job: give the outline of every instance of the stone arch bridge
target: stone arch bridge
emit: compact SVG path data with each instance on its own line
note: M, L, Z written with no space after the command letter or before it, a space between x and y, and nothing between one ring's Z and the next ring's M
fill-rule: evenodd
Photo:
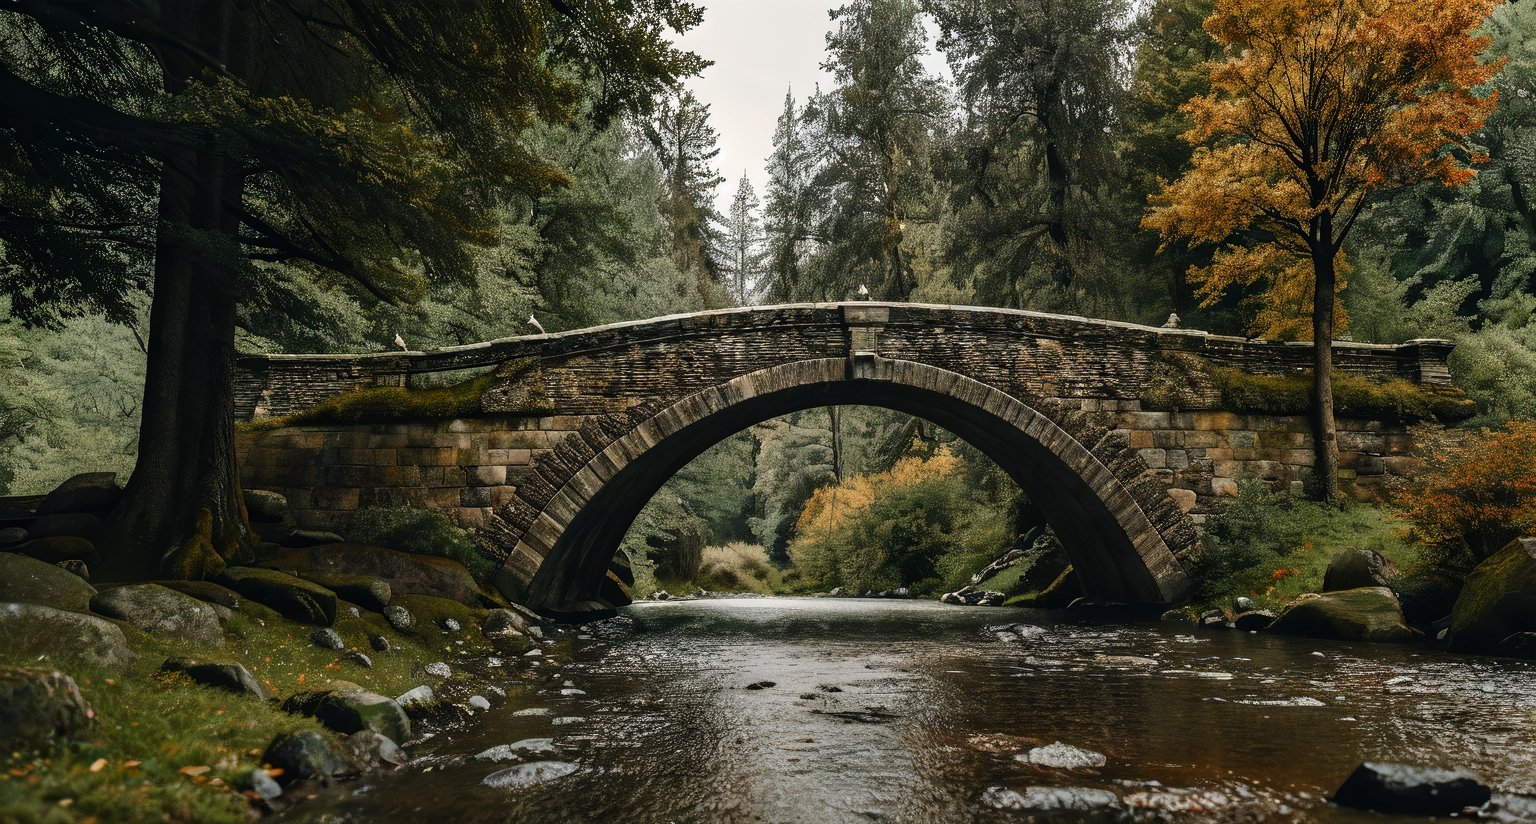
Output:
M473 531L481 550L501 564L495 585L507 596L554 615L603 612L628 601L629 571L614 553L629 524L665 480L712 444L755 423L800 409L835 404L877 405L919 416L950 430L988 454L1033 498L1056 530L1089 595L1101 601L1158 603L1176 600L1188 586L1179 560L1197 541L1197 521L1246 477L1299 486L1312 460L1304 416L1243 413L1228 407L1232 375L1306 376L1309 346L1024 311L858 302L764 307L697 313L422 352L351 355L264 355L239 359L236 416L249 421L236 441L245 486L282 491L303 526L331 527L362 506L410 506L440 510ZM1432 394L1449 384L1448 342L1427 340L1398 345L1336 344L1336 366L1343 373ZM1342 419L1340 431L1344 484L1356 494L1371 495L1385 475L1406 470L1411 441L1402 426L1382 419Z

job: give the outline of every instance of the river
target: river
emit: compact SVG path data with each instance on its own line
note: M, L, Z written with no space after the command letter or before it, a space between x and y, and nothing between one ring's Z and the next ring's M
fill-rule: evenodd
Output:
M295 809L291 816L335 821L596 822L1303 821L1381 821L1328 804L1327 798L1360 761L1379 760L1470 769L1502 793L1536 794L1536 665L1450 655L1415 648L1315 641L1232 631L1196 631L1186 624L1074 625L1026 610L954 607L931 602L817 598L732 598L631 605L618 618L562 635L536 668L521 660L504 665L509 698L470 725L414 746L415 762L404 773L347 784ZM559 764L533 769L565 776L517 785L519 763ZM489 748L532 739L511 761L475 758ZM1532 820L1536 805L1508 797L1503 820ZM1028 626L999 634L987 628L1017 623Z

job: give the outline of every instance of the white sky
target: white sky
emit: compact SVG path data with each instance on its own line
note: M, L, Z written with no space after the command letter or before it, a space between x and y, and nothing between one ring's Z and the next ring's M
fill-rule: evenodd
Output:
M703 24L682 36L678 44L715 62L698 77L688 80L688 86L702 102L710 106L711 122L720 137L716 169L725 180L717 192L717 210L726 215L743 171L748 175L760 200L764 197L767 178L763 168L772 149L773 125L783 109L784 94L792 87L796 100L802 104L817 83L830 87L831 76L818 68L825 57L825 37L831 26L827 11L842 4L839 0L713 0L707 3ZM930 71L940 71L944 60L933 52L925 59Z

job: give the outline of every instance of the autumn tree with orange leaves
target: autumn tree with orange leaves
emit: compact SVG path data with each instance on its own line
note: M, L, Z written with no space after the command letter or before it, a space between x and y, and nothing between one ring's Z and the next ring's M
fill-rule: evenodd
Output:
M1225 58L1210 65L1211 93L1184 104L1196 124L1184 137L1197 147L1189 171L1154 195L1142 226L1159 231L1165 246L1174 239L1218 246L1210 266L1191 268L1188 275L1207 306L1231 288L1260 287L1255 334L1314 340L1312 399L1316 492L1324 501L1338 497L1338 455L1331 380L1332 338L1346 320L1335 300L1348 266L1340 250L1372 193L1431 179L1454 187L1470 180L1480 157L1468 138L1495 108L1495 95L1478 96L1476 89L1498 72L1503 62L1479 63L1490 38L1474 34L1498 4L1495 0L1219 0L1204 28L1224 46Z
M1421 539L1440 547L1464 545L1476 562L1489 557L1515 537L1536 531L1536 422L1508 422L1506 431L1469 432L1458 439L1430 437L1424 467L1394 495L1393 501Z

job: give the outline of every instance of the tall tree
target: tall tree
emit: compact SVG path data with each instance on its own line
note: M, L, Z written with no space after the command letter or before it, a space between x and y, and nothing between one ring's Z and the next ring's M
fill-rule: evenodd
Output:
M956 262L955 276L973 278L978 298L990 303L1124 316L1119 266L1105 253L1114 248L1121 211L1113 197L1120 170L1114 135L1125 94L1133 18L1124 0L930 0L925 4L939 23L939 46L955 74L961 117L954 160L953 217L948 224L949 254Z
M527 153L516 136L534 121L570 121L594 86L603 90L589 108L599 119L647 100L701 63L664 40L663 29L695 25L701 12L684 0L594 0L576 7L533 0L410 4L214 0L104 3L41 0L0 6L0 97L8 102L0 111L0 240L7 258L0 281L17 315L37 323L98 309L121 318L152 254L153 298L138 460L123 502L110 519L128 559L167 575L202 577L250 554L250 531L239 492L232 441L233 345L241 300L262 297L277 264L303 278L343 283L386 303L418 297L428 280L463 278L471 267L467 244L495 242L490 210L499 189L547 189L565 178Z
M645 133L653 147L662 170L665 188L661 209L671 226L673 259L680 270L696 277L701 291L708 291L709 285L720 282L720 263L716 255L719 216L714 207L715 191L724 180L712 165L719 153L718 134L709 121L709 107L699 101L691 91L678 90L660 102L654 117L645 123Z
M726 284L736 305L741 306L749 305L759 290L763 268L762 233L757 214L760 204L749 177L744 172L739 181L725 224L722 243L726 259L725 266Z
M765 282L761 291L770 301L785 302L802 297L803 263L812 241L813 205L811 195L811 181L815 171L802 122L802 111L796 105L792 90L785 95L784 109L777 119L773 139L773 150L767 162L768 180L763 222L765 238Z
M910 250L904 244L908 220L923 216L925 201L931 190L931 130L948 115L948 103L942 84L925 69L920 59L927 51L927 39L916 0L854 0L830 13L837 27L827 35L827 58L822 67L834 75L834 88L809 102L804 118L812 129L818 173L814 182L815 196L825 200L826 217L819 230L823 240L818 256L817 297L844 298L864 281L878 298L905 301L917 284Z
M1474 176L1468 164L1478 159L1468 139L1494 107L1495 99L1473 91L1497 72L1499 65L1478 62L1489 38L1475 34L1496 4L1495 0L1219 0L1205 28L1225 46L1225 59L1211 68L1212 93L1186 104L1196 124L1187 136L1198 145L1191 169L1156 196L1143 224L1173 238L1220 245L1210 266L1189 271L1207 302L1230 288L1264 283L1268 311L1259 316L1262 327L1283 329L1286 311L1310 318L1314 354L1312 408L1317 494L1326 500L1338 496L1338 459L1331 376L1341 249L1371 194L1428 178L1457 186Z

